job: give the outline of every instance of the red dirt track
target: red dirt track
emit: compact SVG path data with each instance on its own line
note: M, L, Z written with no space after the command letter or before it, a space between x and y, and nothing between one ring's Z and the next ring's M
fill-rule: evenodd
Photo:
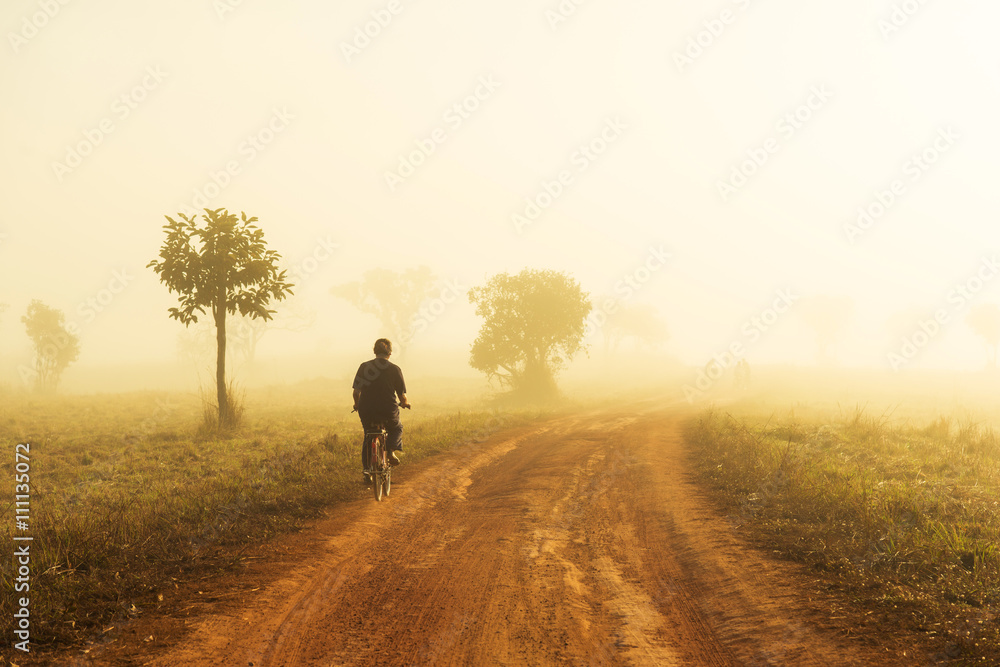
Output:
M806 593L802 569L769 559L747 546L703 496L688 471L679 430L682 410L643 407L581 413L498 434L464 452L397 469L390 499L338 505L328 519L310 525L311 550L260 589L190 619L186 635L150 644L136 664L208 666L389 665L759 665L894 665L884 649L865 648L835 629L816 594ZM103 664L100 648L90 655L91 664Z

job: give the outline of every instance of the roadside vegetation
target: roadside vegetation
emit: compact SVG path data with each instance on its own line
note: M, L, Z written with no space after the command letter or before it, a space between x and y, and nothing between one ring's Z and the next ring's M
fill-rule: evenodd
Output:
M877 644L897 630L923 635L932 651L913 664L1000 664L1000 632L997 621L1000 591L1000 432L966 418L942 416L925 423L903 423L891 413L861 408L823 410L799 408L782 417L761 406L743 405L724 411L713 409L688 422L685 437L693 449L700 476L729 514L731 525L766 549L810 566L828 589L844 602L836 613L851 616L859 633Z
M342 387L317 382L277 391L255 390L243 428L224 434L202 427L202 401L194 395L159 393L81 397L7 397L0 409L0 434L8 452L19 442L31 442L31 497L30 532L32 536L31 637L33 648L75 645L156 605L160 596L177 582L210 577L241 565L241 549L298 528L338 502L372 497L360 482L360 427ZM471 399L464 404L427 401L405 416L405 459L399 474L406 475L406 465L530 420L532 415L500 413ZM10 637L15 594L9 557L0 570L0 634ZM6 503L5 541L12 543L13 501ZM8 475L2 484L3 498L14 498L13 477Z

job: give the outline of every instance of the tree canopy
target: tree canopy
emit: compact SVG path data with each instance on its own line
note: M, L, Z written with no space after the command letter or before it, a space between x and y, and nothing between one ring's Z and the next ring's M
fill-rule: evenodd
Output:
M67 329L63 313L46 305L39 300L32 300L25 315L21 319L26 328L27 335L31 339L35 355L34 379L36 389L43 392L54 392L65 368L79 357L79 337Z
M344 299L363 312L377 317L387 333L401 349L403 344L411 338L410 329L423 304L432 294L438 278L426 265L399 272L382 268L372 269L364 273L361 280L334 286L330 291L333 295Z
M470 289L469 298L476 308L476 314L484 319L481 330L471 349L470 365L519 393L536 396L550 396L556 393L555 375L581 350L586 318L592 308L588 296L569 275L549 270L525 270L516 275L499 274L492 277L484 286Z

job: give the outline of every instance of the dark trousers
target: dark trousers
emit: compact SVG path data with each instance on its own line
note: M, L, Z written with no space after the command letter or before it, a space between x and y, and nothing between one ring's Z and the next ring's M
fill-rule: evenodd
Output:
M403 427L400 421L399 409L395 408L390 412L370 411L366 409L359 410L359 416L365 431L377 431L377 425L382 424L387 432L386 445L387 452L402 451L402 435ZM367 459L368 449L363 447L362 464L367 468ZM365 444L369 442L366 437Z

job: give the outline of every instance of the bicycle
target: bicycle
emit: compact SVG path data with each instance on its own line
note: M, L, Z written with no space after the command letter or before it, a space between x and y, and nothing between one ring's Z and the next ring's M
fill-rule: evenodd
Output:
M377 422L366 428L362 449L363 476L372 482L376 501L381 501L383 495L388 498L391 488L391 475L392 467L389 463L385 446L387 433L383 423ZM398 407L410 408L401 405Z

